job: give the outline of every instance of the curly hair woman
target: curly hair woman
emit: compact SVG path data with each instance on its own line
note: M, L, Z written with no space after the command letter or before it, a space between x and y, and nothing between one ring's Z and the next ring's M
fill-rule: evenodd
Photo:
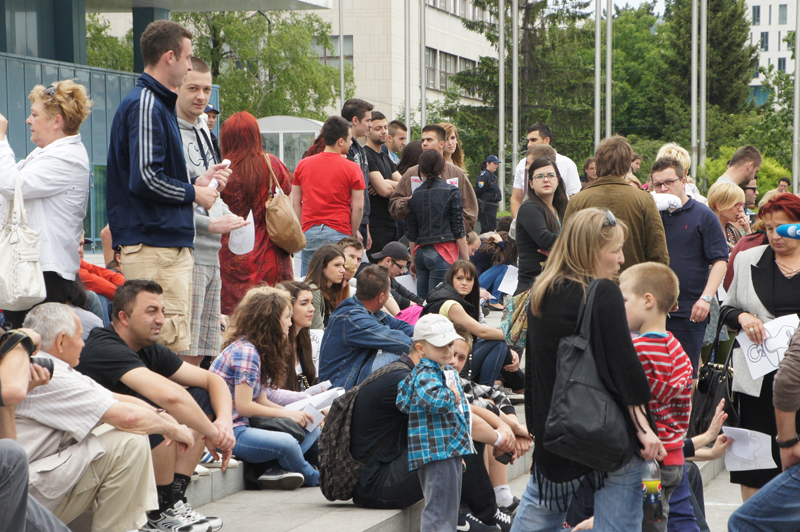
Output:
M250 423L251 417L288 418L304 428L312 418L304 412L286 410L268 398L268 391L283 383L287 373L287 353L289 349L289 332L292 325L292 307L289 294L282 290L256 287L245 295L231 318L226 334L222 353L213 363L209 370L219 375L226 381L233 397L233 422L236 441L233 453L242 460L258 464L276 460L280 466L270 467L257 479L263 488L295 489L301 485L317 486L320 474L307 462L303 456L319 437L319 428L307 434L302 445L289 433L254 428Z

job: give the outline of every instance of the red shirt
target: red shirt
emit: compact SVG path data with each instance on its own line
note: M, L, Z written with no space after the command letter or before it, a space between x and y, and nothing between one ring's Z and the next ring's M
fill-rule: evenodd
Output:
M125 279L123 275L81 260L81 264L79 272L80 279L83 283L85 288L104 296L113 302L116 289L124 283Z
M351 190L365 190L364 177L360 167L355 163L336 153L323 152L301 160L295 171L293 184L302 187L302 230L306 231L313 226L323 224L337 231L349 235L353 234L351 226Z

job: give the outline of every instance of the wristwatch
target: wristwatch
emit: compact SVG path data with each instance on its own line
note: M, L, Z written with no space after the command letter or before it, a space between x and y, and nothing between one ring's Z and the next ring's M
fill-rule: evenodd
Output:
M776 435L775 440L778 447L782 449L787 449L793 447L799 443L800 443L800 434L798 434L793 438L786 441L780 441Z
M712 299L712 296L710 295L702 295L700 299L707 303L710 303Z

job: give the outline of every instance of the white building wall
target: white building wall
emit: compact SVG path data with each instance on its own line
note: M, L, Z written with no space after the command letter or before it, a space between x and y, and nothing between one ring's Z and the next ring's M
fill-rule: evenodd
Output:
M783 40L788 33L796 30L796 21L798 5L798 0L746 0L748 12L748 19L751 24L751 43L759 47L759 67L766 67L773 64L777 70L781 59L785 60L785 70L790 73L794 72L794 62L792 58L792 52L788 45ZM780 24L779 15L781 6L786 6L787 15L785 24ZM760 46L762 33L767 35L768 50L761 50ZM752 80L751 87L760 86L763 75ZM754 20L754 7L760 13L759 20Z

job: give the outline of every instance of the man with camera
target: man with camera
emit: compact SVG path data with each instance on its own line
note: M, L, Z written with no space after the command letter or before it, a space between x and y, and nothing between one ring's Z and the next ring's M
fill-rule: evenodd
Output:
M15 408L17 436L30 461L29 492L46 508L67 524L94 506L92 530L113 532L137 529L146 523L145 512L159 507L148 440L143 435L162 434L182 449L193 446L194 441L191 430L138 399L113 393L73 369L78 363L83 344L81 321L67 305L47 303L31 309L23 325L40 336L42 363L50 366L50 381L32 390Z
M15 406L26 397L27 393L38 385L48 384L50 377L49 371L37 364L29 357L37 351L40 344L40 338L38 334L28 329L16 329L3 334L0 338L0 507L4 510L0 515L0 530L18 530L23 531L29 528L59 532L69 532L68 528L32 497L28 493L28 459L23 448L16 441Z

